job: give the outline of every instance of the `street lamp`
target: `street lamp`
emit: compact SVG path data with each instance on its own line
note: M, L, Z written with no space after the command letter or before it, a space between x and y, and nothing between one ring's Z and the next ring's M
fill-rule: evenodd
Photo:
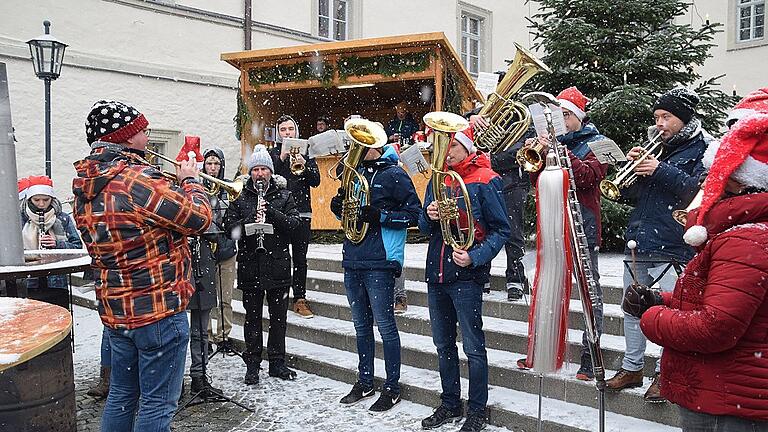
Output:
M68 46L50 35L50 21L46 20L43 23L46 33L31 40L27 41L30 49L31 58L36 76L45 82L45 168L46 174L50 179L51 175L51 133L50 129L51 121L50 115L51 111L50 96L50 89L51 81L59 77L63 60L65 48Z

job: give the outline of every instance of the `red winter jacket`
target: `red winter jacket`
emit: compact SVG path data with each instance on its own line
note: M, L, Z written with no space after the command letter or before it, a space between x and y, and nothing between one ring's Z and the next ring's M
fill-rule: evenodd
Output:
M704 224L709 234L708 240L690 262L677 283L674 292L664 295L664 305L652 307L641 317L641 328L647 338L664 347L661 369L661 392L667 399L690 410L715 415L728 415L768 421L768 192L725 199L715 204L706 216ZM697 215L691 214L688 219L695 221Z

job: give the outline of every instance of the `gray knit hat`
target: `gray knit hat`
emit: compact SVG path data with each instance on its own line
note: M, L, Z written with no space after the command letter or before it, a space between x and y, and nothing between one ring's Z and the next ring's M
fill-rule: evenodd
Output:
M255 146L252 154L248 161L248 173L250 174L254 167L259 166L264 166L270 169L271 172L274 173L274 167L271 155L269 153L264 145L259 144Z

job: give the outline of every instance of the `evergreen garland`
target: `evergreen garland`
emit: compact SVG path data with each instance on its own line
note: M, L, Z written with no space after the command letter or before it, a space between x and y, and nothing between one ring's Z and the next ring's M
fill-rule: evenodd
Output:
M343 56L338 60L337 65L339 75L339 79L342 83L350 76L382 75L395 77L410 72L421 72L427 69L430 65L431 51L426 51L402 54L386 54L369 57L351 56Z
M242 91L239 83L236 93L236 101L237 111L233 119L235 130L235 135L237 140L241 140L242 133L242 129L245 124L251 120L250 114L244 101L242 95Z
M458 114L463 115L461 104L462 100L462 96L459 83L455 76L451 71L452 70L446 68L445 70L443 82L443 95L444 93L442 110Z
M333 78L333 67L331 63L327 61L318 62L316 61L304 61L293 64L285 64L272 66L261 68L253 68L249 70L248 75L250 84L253 88L257 88L261 85L268 84L273 84L285 82L304 82L312 80L319 80L324 87L330 86Z

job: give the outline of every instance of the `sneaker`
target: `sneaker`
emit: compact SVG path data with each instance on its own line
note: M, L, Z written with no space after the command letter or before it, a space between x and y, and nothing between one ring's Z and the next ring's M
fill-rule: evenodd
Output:
M618 391L627 388L641 387L643 384L643 378L642 371L628 371L622 368L618 371L614 377L606 381L606 386L609 390Z
M247 369L246 374L243 382L247 385L255 385L259 383L259 373L260 367L255 365L251 366L247 365Z
M587 354L582 354L580 367L576 374L576 379L584 381L590 381L594 379L594 373L592 363L591 355Z
M302 298L294 301L293 311L303 318L310 318L314 317L314 315L310 308L307 300Z
M290 369L284 364L274 365L270 364L268 374L272 377L276 377L285 380L295 380L297 376L296 372Z
M349 405L358 402L363 399L371 397L375 395L375 390L371 387L370 389L366 389L361 383L357 382L353 385L352 390L340 400L340 403Z
M408 305L407 304L407 298L405 297L400 297L395 300L394 309L394 314L396 315L400 315L404 314L407 310Z
M664 403L668 400L661 395L660 389L660 385L659 381L661 376L657 373L654 377L652 383L649 387L644 395L644 401L648 403Z
M453 422L455 423L459 421L463 418L463 410L462 406L452 409L448 408L441 404L430 416L422 420L421 424L424 429L433 429L441 426L449 422Z
M384 388L381 392L379 399L369 408L369 411L376 412L384 412L389 410L393 407L400 402L401 398L399 393L393 393L388 389Z
M477 432L483 430L487 425L484 412L473 412L468 414L467 418L459 432Z
M506 285L507 293L507 297L508 301L516 301L522 299L523 295L523 284L518 282L508 282Z

